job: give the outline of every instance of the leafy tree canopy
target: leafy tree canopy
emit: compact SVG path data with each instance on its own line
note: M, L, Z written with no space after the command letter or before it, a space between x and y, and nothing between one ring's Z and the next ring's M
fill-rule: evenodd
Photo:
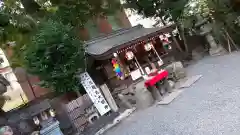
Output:
M0 16L7 16L5 17L0 17L0 40L3 44L9 41L16 41L16 45L14 48L14 55L10 62L16 62L18 66L25 66L29 72L40 77L43 86L48 87L60 93L75 90L79 90L79 82L76 77L76 72L85 70L84 51L83 43L77 38L78 34L74 31L78 31L79 27L83 27L89 19L114 13L120 9L120 4L118 0L44 0L4 0L3 7L1 5Z
M126 8L130 8L137 11L138 13L143 15L146 17L159 17L168 16L168 18L171 14L172 19L176 21L177 20L180 18L185 8L185 7L189 0L149 0L125 0L125 4L124 4Z
M41 78L43 86L48 87L59 92L65 92L75 90L79 90L80 85L75 73L79 71L77 70L83 71L85 67L84 52L83 44L78 38L74 32L73 34L73 27L52 20L48 20L48 21L41 23L38 30L32 39L32 44L26 48L25 58L26 62L25 64L29 72L39 76Z

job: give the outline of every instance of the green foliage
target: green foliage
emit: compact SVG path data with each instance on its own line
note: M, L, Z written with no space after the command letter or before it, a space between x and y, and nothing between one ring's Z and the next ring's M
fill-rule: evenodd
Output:
M61 22L68 25L69 24L77 28L82 27L86 24L88 20L95 16L109 14L113 13L119 9L120 9L120 2L117 0L69 0L27 0L4 0L3 4L0 8L0 44L3 44L9 41L16 41L18 46L24 46L29 42L24 42L26 38L22 41L22 37L25 36L30 37L32 33L36 30L37 22L41 22L42 20L50 18Z
M154 18L159 19L159 22L161 22L165 25L167 24L165 23L170 21L170 22L174 21L176 23L179 33L182 38L184 42L185 47L187 53L188 49L186 39L184 33L185 33L181 23L180 22L182 18L182 16L184 12L185 7L189 0L125 0L125 2L124 6L127 8L129 8L136 11L140 14L146 17ZM169 21L165 20L168 19L169 19Z
M10 62L13 66L22 66L23 64L22 57L23 59L22 52L22 48L29 42L29 38L34 30L35 30L37 25L36 23L31 16L26 15L19 13L21 12L16 13L12 10L6 7L4 9L0 10L0 46L3 49L7 48L6 43L9 42L15 41L17 45L17 46L14 47L14 50L16 50L13 57L11 57Z
M216 32L213 34L217 35L217 34L221 32L221 31L223 27L226 30L237 44L240 44L240 38L239 40L240 32L240 25L239 14L240 12L235 11L233 7L236 5L232 5L231 1L227 0L211 0L213 1L208 1L208 3L207 3L211 11L212 16L214 19L216 23L216 26L214 27L222 28L220 29L218 29L218 33ZM220 38L219 40L221 40Z
M239 3L235 0L149 0L124 0L127 2L123 5L127 8L130 8L145 16L146 17L156 17L171 16L172 20L176 23L185 27L183 28L191 29L193 25L193 20L196 20L195 17L196 14L199 14L205 17L207 17L212 16L215 20L214 31L213 31L216 37L222 38L221 35L221 28L225 28L238 43L240 43L239 37L240 31L239 33L240 27L239 14L236 10L236 4L234 5L233 3ZM181 29L178 30L182 31Z
M214 38L220 41L224 39L223 34L223 28L228 32L235 41L235 42L240 43L239 37L240 31L239 33L240 27L238 18L239 14L234 8L235 5L233 5L232 1L226 0L190 0L189 3L195 3L195 7L188 6L185 8L183 21L185 25L185 28L191 26L186 23L187 22L193 21L191 17L197 15L195 14L199 14L205 17L209 17L213 18L214 22L213 29Z
M188 0L149 0L126 0L126 3L123 5L127 8L130 8L136 11L140 14L144 15L146 17L159 17L168 16L168 18L171 14L172 19L176 21L180 18L184 10L185 6L188 2Z
M48 21L41 23L37 32L32 39L32 43L26 50L25 58L26 62L26 66L29 72L39 76L43 83L42 84L43 86L51 88L57 92L61 93L71 91L75 91L79 90L79 82L75 74L79 71L83 71L85 67L84 52L83 44L76 36L72 31L72 27L68 25L64 25L56 21L48 20Z
M6 43L10 41L15 41L17 45L14 48L14 54L11 59L12 66L24 66L33 74L39 76L42 81L41 85L48 87L60 93L63 93L69 91L75 91L80 89L78 80L76 77L76 72L85 69L84 52L83 43L77 38L78 34L73 32L74 31L79 32L79 27L83 27L92 18L111 14L120 9L120 0L43 0L4 0L4 4L0 9L0 44L4 45Z
M65 24L70 24L75 27L80 28L78 27L83 27L87 22L87 21L92 19L94 17L100 16L102 15L111 14L118 10L120 7L120 2L116 0L72 0L63 0L57 4L54 5L58 7L58 9L54 15L54 17L55 17Z

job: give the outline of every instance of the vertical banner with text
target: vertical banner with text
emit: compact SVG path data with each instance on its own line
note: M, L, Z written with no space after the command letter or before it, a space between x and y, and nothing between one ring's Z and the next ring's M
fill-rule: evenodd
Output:
M110 111L111 109L101 92L87 72L83 72L85 73L81 73L79 76L81 83L88 94L91 100L94 104L101 116L102 115L103 115Z

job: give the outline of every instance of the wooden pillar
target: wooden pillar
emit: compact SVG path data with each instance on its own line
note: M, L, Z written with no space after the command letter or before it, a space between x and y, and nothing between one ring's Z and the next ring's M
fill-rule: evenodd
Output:
M136 62L136 63L139 67L140 70L143 76L145 73L137 59L135 55L134 58Z
M155 48L153 44L152 43L152 48L154 52L157 56L159 60L159 61L163 63L163 62L160 56Z

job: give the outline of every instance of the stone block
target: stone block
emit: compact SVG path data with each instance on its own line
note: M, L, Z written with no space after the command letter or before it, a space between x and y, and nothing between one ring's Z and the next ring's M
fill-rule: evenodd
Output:
M185 69L179 69L174 72L174 73L177 80L181 79L186 77L186 73Z
M211 47L209 50L209 54L212 56L217 56L227 54L227 51L221 46L217 46L219 47Z
M128 101L124 95L120 94L118 94L118 97L125 107L129 109L133 108L132 104Z
M145 88L141 88L143 89L139 89L135 91L135 94L137 106L138 109L143 109L151 106L154 102L154 100L151 93Z
M169 78L174 80L178 80L182 78L186 77L186 73L185 68L184 68L182 63L180 62L173 62L173 63L167 66L166 65L165 71L166 69L169 73Z
M170 86L170 87L172 90L175 86L175 82L174 82L170 80L168 80L168 82Z

